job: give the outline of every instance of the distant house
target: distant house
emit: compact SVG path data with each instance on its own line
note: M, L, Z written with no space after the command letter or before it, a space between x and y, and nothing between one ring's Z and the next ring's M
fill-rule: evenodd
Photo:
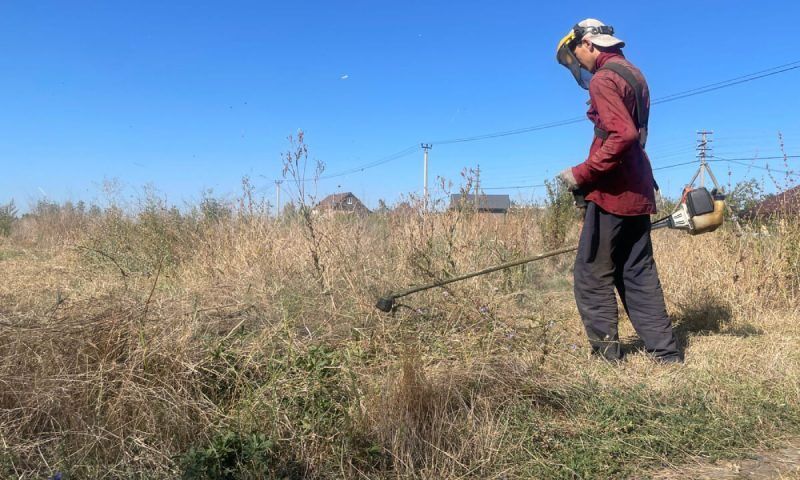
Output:
M780 193L769 196L747 211L743 216L751 218L760 217L767 217L778 214L792 214L796 215L800 214L800 185Z
M468 208L475 208L478 212L497 213L507 213L511 206L511 201L509 195L500 194L492 195L480 195L468 194L465 196L461 194L451 194L449 209Z
M344 192L329 195L323 199L316 205L315 210L320 213L331 212L339 212L361 214L366 214L371 212L352 192Z

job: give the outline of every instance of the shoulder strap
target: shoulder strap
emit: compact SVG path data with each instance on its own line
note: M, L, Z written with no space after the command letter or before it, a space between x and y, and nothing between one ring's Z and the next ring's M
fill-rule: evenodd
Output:
M644 100L644 86L642 82L638 80L629 67L623 63L608 61L599 70L606 69L615 72L629 84L635 93L635 104L637 126L640 134L640 145L644 148L647 138L649 114L649 109Z

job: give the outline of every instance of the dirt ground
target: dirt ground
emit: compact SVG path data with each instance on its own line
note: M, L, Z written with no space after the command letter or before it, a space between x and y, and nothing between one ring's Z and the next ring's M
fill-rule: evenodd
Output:
M753 480L782 479L800 479L800 440L795 440L784 448L755 454L752 458L746 459L722 461L711 463L702 460L663 470L650 477L655 480L695 479Z

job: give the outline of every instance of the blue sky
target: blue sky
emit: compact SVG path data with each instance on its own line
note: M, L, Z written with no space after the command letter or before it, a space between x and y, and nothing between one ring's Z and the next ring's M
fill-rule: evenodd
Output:
M141 195L143 185L152 185L172 204L196 201L206 188L228 198L239 191L241 177L246 174L271 199L281 171L281 153L288 149L287 136L304 129L311 156L324 162L329 175L377 160L419 143L525 127L584 115L587 95L555 61L555 44L577 20L592 16L612 25L627 44L626 55L646 73L653 99L798 60L795 29L786 20L800 18L800 2L683 2L552 2L540 4L526 1L462 2L415 1L213 2L17 1L0 4L0 162L0 203L12 198L22 207L39 199L101 201L103 180L117 179L127 196ZM778 155L777 131L783 132L788 154L800 154L799 94L800 68L782 74L653 107L648 148L654 168L692 160L697 129L713 130L717 154L735 158ZM563 127L476 142L436 146L430 152L430 185L438 176L458 181L461 169L480 165L483 187L535 185L584 159L592 136L591 124L583 122ZM381 197L391 203L404 194L422 190L422 150L361 173L320 181L318 195L350 190L373 206ZM673 196L694 171L692 166L657 171L658 182ZM542 194L542 188L493 190L526 200ZM731 178L763 177L764 171L732 164ZM714 164L717 175L727 183L728 165ZM782 161L771 160L772 168L784 168Z

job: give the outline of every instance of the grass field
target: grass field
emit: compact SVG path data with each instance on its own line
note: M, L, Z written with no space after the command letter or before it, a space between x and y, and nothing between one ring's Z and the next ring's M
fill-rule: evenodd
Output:
M730 228L695 237L672 231L653 232L658 265L670 315L686 352L685 366L655 365L641 351L628 320L620 320L628 360L617 366L591 359L572 295L571 254L409 296L393 315L375 310L376 297L387 292L576 242L579 223L571 211L522 209L501 218L466 212L386 214L365 217L294 215L275 221L246 195L231 207L207 201L191 211L179 212L151 198L136 208L85 212L62 207L17 221L10 236L0 240L0 449L0 478L44 478L61 471L65 478L641 478L692 458L741 458L756 450L780 447L800 434L800 221L794 217L777 218L738 237Z

